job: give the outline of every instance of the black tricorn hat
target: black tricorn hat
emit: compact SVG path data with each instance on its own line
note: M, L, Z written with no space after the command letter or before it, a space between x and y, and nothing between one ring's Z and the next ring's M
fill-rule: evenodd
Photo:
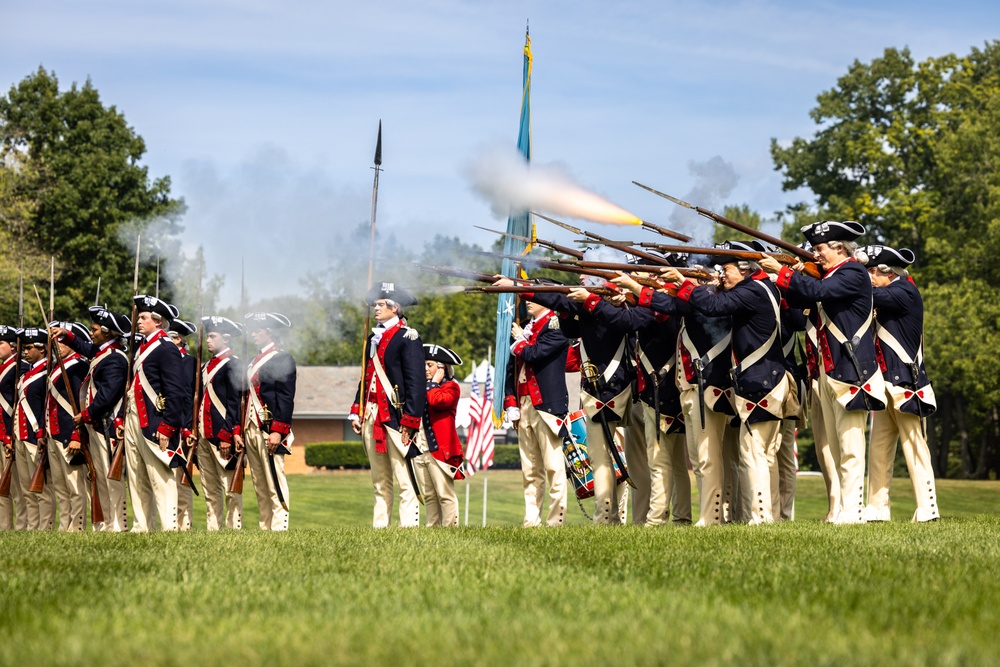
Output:
M765 253L774 253L778 250L774 247L769 245L758 239L754 239L748 243L748 244L753 251Z
M262 329L291 328L291 321L286 317L278 313L264 312L252 312L244 315L244 320L246 324L246 330L250 331Z
M425 360L434 361L455 366L463 363L460 357L453 351L445 347L431 344L424 344L423 347L424 348Z
M381 282L375 284L365 295L365 301L369 306L373 306L376 301L382 299L392 300L401 306L410 306L419 304L417 298L400 287L391 282Z
M131 331L131 322L130 317L114 313L100 306L92 306L88 308L92 321L110 330L123 335Z
M18 337L17 334L17 329L13 327L9 327L5 325L0 325L0 341L4 341L12 344L16 343Z
M747 242L733 240L729 240L715 245L715 248L723 250L731 250L741 252L760 252ZM734 255L716 255L714 258L714 263L720 265L732 263L736 263L742 261L746 261Z
M234 336L242 335L243 331L241 325L228 318L220 316L209 316L201 318L201 321L203 330L206 334L214 332L225 335Z
M806 238L814 247L821 243L828 243L832 241L854 241L867 232L863 225L855 221L847 221L825 221L812 223L801 227L801 231Z
M156 313L168 320L173 320L177 318L179 314L178 309L174 306L163 301L155 296L147 295L135 295L133 299L139 313L144 312L149 312Z
M870 245L860 249L857 254L857 259L863 263L866 267L872 267L882 265L893 267L903 268L912 264L915 260L915 255L912 250L904 248L898 250L887 246L877 245Z
M15 330L19 339L25 344L46 344L48 340L48 335L47 330L34 327L29 327Z
M178 334L183 337L189 336L195 334L197 331L197 325L193 323L178 319L174 319L169 326L169 331Z
M48 324L50 329L58 327L70 332L77 338L81 339L87 342L92 342L92 340L88 328L79 322L53 321Z

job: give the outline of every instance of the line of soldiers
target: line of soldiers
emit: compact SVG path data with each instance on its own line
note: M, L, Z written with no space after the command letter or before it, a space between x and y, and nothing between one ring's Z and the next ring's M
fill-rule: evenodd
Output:
M263 530L288 530L288 493L283 462L294 440L291 428L296 372L294 359L280 347L280 334L292 324L281 314L258 312L245 315L245 328L259 353L244 367L231 348L234 340L244 334L244 327L223 316L201 318L210 358L203 364L188 352L187 337L197 333L197 325L179 319L178 309L154 296L137 295L131 318L98 306L90 307L90 328L77 322L53 321L45 328L0 326L0 437L3 443L3 480L0 484L0 530L48 530L57 528L68 531L84 531L88 501L94 530L110 532L191 529L194 485L189 462L197 458L206 499L208 530L241 529L243 461L249 462Z
M821 279L804 274L805 265L784 266L768 255L756 262L740 258L739 252L773 252L760 242L729 241L717 247L735 253L715 259L722 266L718 280L691 281L675 269L664 269L658 277L667 283L658 289L638 282L650 274L612 278L618 294L602 298L589 289L603 282L591 276L566 294L544 290L523 293L530 323L512 328L512 375L508 382L507 417L518 427L525 492L525 526L540 525L546 485L549 499L546 524L562 525L566 509L570 410L565 375L568 370L582 370L581 400L586 416L586 443L592 469L595 523L622 523L625 481L632 485L632 521L637 524L692 523L691 490L685 459L687 452L700 494L699 526L739 522L757 524L792 519L796 465L793 441L796 428L809 413L829 498L828 523L889 521L889 490L897 440L901 442L918 502L913 521L930 521L939 518L933 474L924 432L924 419L936 409L922 360L923 301L905 268L915 260L911 251L872 245L856 253L863 226L855 222L825 221L801 228L818 261ZM865 424L871 414L867 497L865 501ZM797 331L805 331L804 365L796 361ZM515 281L500 277L494 287L512 287ZM674 266L684 266L687 257L672 255Z

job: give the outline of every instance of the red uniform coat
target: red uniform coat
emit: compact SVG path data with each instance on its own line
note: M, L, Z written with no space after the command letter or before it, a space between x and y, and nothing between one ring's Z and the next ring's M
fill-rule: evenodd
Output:
M426 395L427 411L429 416L430 426L437 441L438 449L431 452L434 457L443 462L457 466L461 464L463 457L463 452L456 428L456 418L458 405L460 397L460 388L457 382L453 380L448 380L438 386L428 389Z

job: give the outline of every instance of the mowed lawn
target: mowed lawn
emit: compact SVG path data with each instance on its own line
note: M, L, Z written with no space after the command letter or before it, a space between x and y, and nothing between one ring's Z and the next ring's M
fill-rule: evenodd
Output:
M997 630L1000 626L1000 520L997 482L938 482L943 519L935 524L909 525L913 505L907 479L896 479L893 523L862 526L822 526L825 503L819 478L801 478L796 522L762 527L593 527L572 504L570 526L555 530L519 528L521 504L519 472L490 472L488 526L482 529L482 477L473 478L469 529L370 530L370 483L365 473L321 474L291 478L292 530L285 535L258 532L249 506L244 532L134 535L0 533L0 665L337 665L344 664L455 665L646 664L967 665L1000 664Z

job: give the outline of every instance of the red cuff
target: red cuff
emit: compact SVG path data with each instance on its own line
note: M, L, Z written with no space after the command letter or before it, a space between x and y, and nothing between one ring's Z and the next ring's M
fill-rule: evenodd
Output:
M278 421L272 421L271 426L271 432L276 432L280 434L286 435L290 433L290 424Z
M169 438L174 436L177 432L178 428L170 425L165 422L161 422L157 430L157 432L166 436Z
M505 409L512 407L518 407L517 398L512 395L506 395L504 401L503 405Z
M785 298L781 298L780 305L781 310L789 310L790 308L789 304Z
M221 442L230 443L232 442L232 434L224 429L219 431L218 438Z
M416 417L411 415L403 415L400 421L401 426L407 427L411 428L416 429L420 427L420 417Z
M787 289L790 283L794 271L785 265L779 272L776 284L780 289Z
M88 424L92 424L93 421L88 408L86 408L81 411L81 419L82 423Z
M657 312L654 312L654 321L660 323L664 323L668 321L670 317L669 315Z
M521 294L521 298L527 300L532 301L535 295L535 293L533 292L522 292Z
M653 287L643 287L639 295L638 302L638 306L648 307L651 305L652 297L654 293Z
M45 430L41 428L37 430L36 434L36 438L40 439L41 438L45 438L46 436Z
M185 439L189 438L193 433L190 429L185 428L181 430L182 436Z
M523 340L515 345L512 349L512 354L517 357L519 357L524 348L528 345L527 341Z
M351 407L349 413L350 414L354 415L358 415L359 413L360 407L359 403L354 403Z
M82 441L80 439L80 434L78 429L77 429L72 432L70 439L70 441L78 442Z
M598 294L591 293L586 299L583 303L584 307L587 311L592 313L595 309L597 305L601 300L601 298Z
M232 430L232 435L237 436L241 436L242 434L242 429L241 425L235 425Z
M118 417L114 419L114 425L116 429L125 427L124 426L124 422L122 418Z
M689 280L685 280L678 289L676 294L677 298L683 301L688 302L693 291L697 286L695 283Z
M63 335L58 338L66 342L71 342L75 340L75 334L67 330Z

